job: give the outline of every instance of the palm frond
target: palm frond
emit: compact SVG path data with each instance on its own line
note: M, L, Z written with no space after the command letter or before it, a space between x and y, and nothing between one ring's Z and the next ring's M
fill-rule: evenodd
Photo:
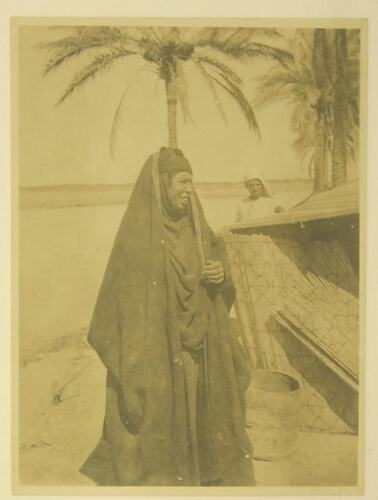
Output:
M295 81L293 74L287 71L278 70L258 79L259 83L255 89L256 95L253 101L253 104L256 109L261 109L272 102L279 100L286 101L292 99L293 88Z
M141 45L143 41L147 40L152 44L159 46L157 42L156 37L151 35L148 27L138 26L125 26L123 27L119 27L120 32L121 32L127 41L131 41L138 45Z
M350 121L354 126L358 127L359 125L360 119L359 114L359 103L358 99L354 99L350 98L348 102L349 106L348 105L348 110L351 118Z
M172 42L177 43L184 40L185 36L190 29L191 28L183 28L176 26L170 27L161 27L157 28L161 42L162 45Z
M234 100L238 105L247 122L249 127L253 129L260 138L260 131L254 112L250 103L244 94L240 87L242 83L242 80L239 75L228 66L220 62L219 60L211 58L207 56L199 56L193 59L197 62L200 62L204 65L209 67L209 69L213 71L213 74L207 72L209 78L227 92Z
M61 103L65 100L76 90L89 80L93 78L106 69L111 65L117 60L121 58L126 57L130 55L134 55L135 53L130 51L124 50L115 50L117 51L112 51L106 54L102 54L98 56L81 71L75 75L73 80L61 97L58 101L57 104Z
M203 28L198 31L195 44L197 45L195 46L201 47L210 45L216 42L221 36L223 32L224 35L224 28L216 27L210 27L206 28Z
M225 47L237 47L243 46L253 41L254 38L283 38L281 33L279 33L277 29L272 28L255 28L241 27L239 28L225 29L224 35L221 39L218 34L217 41L217 45L222 48L223 51Z
M292 130L307 141L312 141L313 132L315 121L315 113L313 109L306 106L301 102L297 102L297 103L293 110L291 117L291 126Z
M246 36L245 29L243 28L236 28L238 29L228 30L227 31L228 34L223 41L223 45L225 46L237 43L240 43L240 41L245 41Z
M255 36L258 37L262 36L271 38L275 39L282 39L284 38L282 33L276 28L265 28L261 27L251 28L246 27L244 29L248 35L249 39L253 39Z
M313 36L313 29L304 29L300 28L295 30L295 33L291 43L292 50L295 61L301 64L311 64L311 59Z
M258 124L253 110L251 105L248 100L239 86L235 84L223 74L219 74L218 76L209 75L212 80L229 94L238 105L247 122L249 128L253 129L256 134L261 137L260 129Z
M241 85L242 81L241 77L231 68L218 59L207 55L200 54L195 56L192 58L195 62L199 62L203 64L211 67L218 72L220 72L225 75L228 79L232 80L235 85Z
M209 88L214 100L223 121L228 125L228 122L227 117L225 112L220 98L213 80L208 73L204 65L201 61L196 61L196 63L209 87Z
M232 31L227 36L219 30L209 34L209 36L204 38L196 45L201 46L205 46L226 56L238 60L243 61L259 57L273 60L286 67L293 63L294 59L293 54L286 50L259 42L251 40L251 31L244 28L240 28ZM256 28L255 35L258 31Z
M292 144L293 148L296 153L300 163L301 170L307 169L308 175L312 177L314 167L315 155L315 146L313 141L303 136L298 136L296 140Z
M302 168L308 161L310 156L310 158L313 156L314 152L314 145L310 144L309 144L307 145L306 145L301 155L300 156L300 163Z
M167 32L169 28L164 27L162 28L150 27L146 29L148 29L150 34L151 34L151 37L155 39L157 44L160 46L162 45L163 37L165 32Z
M309 153L310 152L311 152L315 145L313 138L303 135L298 135L296 139L293 141L292 146L297 155L301 162L303 162Z
M124 46L128 43L136 43L135 39L118 31L102 32L98 33L93 27L88 34L82 35L80 29L77 29L77 35L64 38L47 43L39 44L39 48L47 50L53 53L53 57L48 61L45 67L45 74L57 68L62 64L73 58L93 49L103 48L110 49L119 47L120 45Z
M268 73L257 79L258 84L255 89L256 95L253 101L253 105L256 109L260 109L275 101L283 101L293 105L299 103L306 108L311 108L316 98L317 89L314 82L311 70L305 64L300 65L287 68L279 68Z
M146 71L146 69L151 63L147 63L136 71L132 76L128 84L122 94L113 118L109 140L109 147L110 155L113 160L115 159L115 146L117 134L118 129L121 121L122 111L126 97L130 89L136 78L141 72Z
M160 48L161 46L161 40L159 36L156 33L153 28L149 27L138 26L137 29L140 34L141 38L149 42L154 44L158 47Z
M199 31L196 40L196 45L201 46L215 47L222 51L223 51L225 46L235 46L246 43L257 37L282 38L282 34L275 28L257 28L241 27L237 28L225 27L214 27L210 28L204 28Z
M283 49L282 49L257 42L252 42L230 50L229 54L236 58L238 58L241 60L257 58L264 58L271 59L277 62L279 62L282 66L287 67L293 64L294 60L293 54Z
M314 178L315 166L315 151L314 151L311 156L308 162L308 173L309 177L313 179Z
M348 134L347 147L348 155L352 162L355 163L359 156L359 128L354 126L350 134Z

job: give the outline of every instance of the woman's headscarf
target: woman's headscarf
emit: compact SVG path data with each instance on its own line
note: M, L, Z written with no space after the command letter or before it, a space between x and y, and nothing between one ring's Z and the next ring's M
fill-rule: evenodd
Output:
M244 181L245 185L248 181L256 179L259 180L262 186L262 196L271 198L272 196L271 192L269 188L266 183L266 182L262 173L255 169L251 169L245 174L244 179Z
M186 158L181 150L163 147L160 150L158 158L158 170L160 175L166 173L170 174L179 172L184 171L192 174L192 170L191 166L189 162Z

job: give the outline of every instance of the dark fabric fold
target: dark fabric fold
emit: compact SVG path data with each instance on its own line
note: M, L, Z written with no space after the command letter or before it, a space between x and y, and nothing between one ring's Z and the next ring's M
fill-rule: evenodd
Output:
M220 260L225 264L227 280L222 286L201 283L201 263L198 251L198 239L190 212L180 220L173 220L160 209L153 184L151 156L142 169L120 226L99 293L87 340L97 352L108 372L107 385L107 399L103 433L101 441L80 470L100 484L121 485L198 485L215 481L225 485L254 485L254 480L251 462L252 450L245 428L245 408L244 395L248 378L248 362L240 354L242 347L233 335L229 325L228 310L233 301L234 291L221 243L207 225L197 198L204 251L207 259ZM195 405L197 442L193 445L193 408L189 407L194 398L190 394L197 394ZM187 353L194 358L195 364L188 364Z

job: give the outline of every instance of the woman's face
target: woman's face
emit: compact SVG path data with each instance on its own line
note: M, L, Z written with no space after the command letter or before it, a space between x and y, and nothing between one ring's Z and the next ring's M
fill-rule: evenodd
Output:
M192 180L192 174L184 171L176 173L172 176L168 185L167 190L167 194L171 207L175 210L181 212L185 211L190 201L191 196L193 191Z
M249 192L252 199L257 199L262 196L263 191L263 187L261 181L258 179L252 179L247 181L245 185Z

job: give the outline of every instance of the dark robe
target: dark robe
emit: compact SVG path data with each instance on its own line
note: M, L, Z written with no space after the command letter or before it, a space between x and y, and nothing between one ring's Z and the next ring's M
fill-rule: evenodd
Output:
M195 193L196 218L191 210L181 219L171 218L164 201L164 191L158 194L153 176L153 160L151 156L139 176L117 235L99 294L87 339L98 354L107 370L106 407L102 439L80 470L101 485L197 486L211 484L243 486L254 485L251 446L245 428L245 393L249 380L249 363L243 347L230 329L228 313L234 298L234 288L227 269L223 247L207 224ZM226 270L226 279L222 285L204 284L201 278L201 251L197 241L202 241L206 260L221 260Z

